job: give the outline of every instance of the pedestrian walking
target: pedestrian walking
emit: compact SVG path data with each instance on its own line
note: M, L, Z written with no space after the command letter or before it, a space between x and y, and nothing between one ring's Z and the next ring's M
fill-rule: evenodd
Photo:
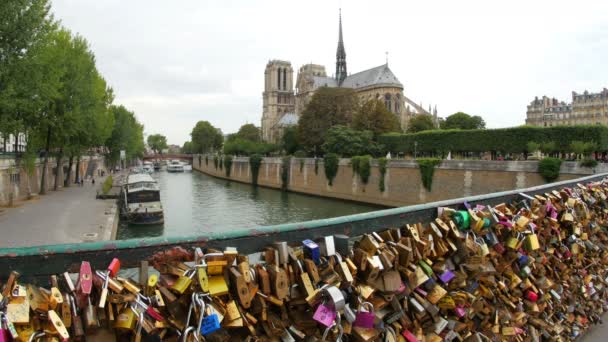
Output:
M92 178L92 184L94 187L95 184L95 180L93 176Z

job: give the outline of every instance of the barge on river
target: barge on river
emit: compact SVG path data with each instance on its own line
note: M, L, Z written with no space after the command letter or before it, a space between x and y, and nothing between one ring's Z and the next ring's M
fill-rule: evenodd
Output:
M135 224L162 224L164 221L164 215L162 205L160 199L160 189L157 182L148 174L144 173L142 174L132 174L128 176L125 184L122 189L121 200L121 215L128 223Z

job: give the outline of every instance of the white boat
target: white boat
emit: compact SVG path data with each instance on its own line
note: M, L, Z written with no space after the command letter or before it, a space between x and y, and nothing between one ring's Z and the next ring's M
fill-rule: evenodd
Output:
M160 189L157 182L148 174L141 173L137 174L130 174L122 190L122 204L121 208L122 214L130 224L162 224L164 221L164 215L161 201L160 200Z
M151 162L147 161L143 163L142 171L145 173L152 174L154 171L154 164Z
M170 172L184 172L184 165L178 160L171 160L167 165L167 171Z

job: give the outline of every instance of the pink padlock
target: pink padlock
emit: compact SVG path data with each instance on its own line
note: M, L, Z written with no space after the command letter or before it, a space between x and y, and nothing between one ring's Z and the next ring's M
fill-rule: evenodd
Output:
M538 296L535 292L531 291L527 291L526 294L526 299L527 299L532 302L536 302L538 300Z
M362 308L367 308L367 311L358 310L355 321L353 322L353 326L356 326L369 329L374 327L374 321L375 317L374 308L372 304L368 302L363 302L361 305Z
M409 330L405 329L402 331L402 335L406 340L408 342L419 342L419 341L416 337L416 336L412 334Z
M456 306L454 310L455 310L456 315L460 318L464 317L466 314L466 310L461 306Z
M331 327L333 324L337 314L336 313L333 309L323 303L317 307L317 308L313 316L313 319L327 327Z

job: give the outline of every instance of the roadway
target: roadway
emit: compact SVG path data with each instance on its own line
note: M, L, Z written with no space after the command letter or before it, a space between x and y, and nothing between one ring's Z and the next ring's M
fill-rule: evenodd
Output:
M83 186L74 185L55 191L50 191L45 195L29 201L21 202L12 208L4 208L0 213L0 248L30 246L66 243L77 243L91 241L110 240L115 226L115 200L98 200L94 198L104 179L97 177L95 186L88 179Z

